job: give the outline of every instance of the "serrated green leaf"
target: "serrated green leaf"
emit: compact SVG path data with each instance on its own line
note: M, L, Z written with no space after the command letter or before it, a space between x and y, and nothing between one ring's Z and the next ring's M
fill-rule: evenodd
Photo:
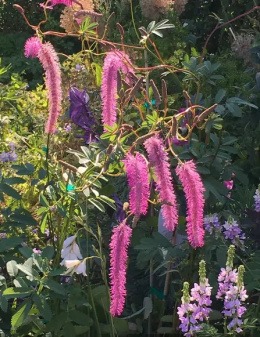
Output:
M24 321L27 317L30 311L31 307L32 304L30 299L26 299L28 300L24 301L22 305L18 310L12 317L11 322L13 328L16 329L23 324Z
M40 313L46 320L50 321L52 317L52 314L51 309L46 300L44 297L45 296L40 296L36 294L34 294L32 298L32 299Z
M19 287L20 288L11 287L4 290L3 295L4 296L8 299L15 298L21 298L26 297L33 293L35 291L29 288Z
M64 287L62 285L51 279L48 279L43 285L53 291L57 293L62 295L66 295L66 291Z

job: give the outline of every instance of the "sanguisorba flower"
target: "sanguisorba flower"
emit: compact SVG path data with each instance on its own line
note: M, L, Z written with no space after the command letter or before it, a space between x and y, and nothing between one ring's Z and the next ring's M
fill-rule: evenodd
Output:
M131 66L131 61L128 55L123 52L119 50L115 50L108 53L105 58L104 63L102 77L101 93L102 105L102 119L104 124L109 126L113 126L116 121L116 106L117 82L117 74L120 69L124 75L135 72Z
M193 248L200 247L204 245L204 235L205 231L203 227L203 210L205 202L203 193L205 189L201 180L200 176L196 170L195 164L192 160L180 165L176 168L176 172L179 178L182 183L187 203L187 232L189 241Z
M127 154L124 162L126 170L129 185L130 189L130 212L139 217L141 214L145 215L148 209L149 187L149 181L148 166L147 162L143 156L139 152L135 156L131 154Z
M125 301L126 291L126 286L125 288L126 280L127 256L127 250L130 243L130 238L132 233L132 229L126 224L126 219L118 227L114 227L111 240L110 247L111 251L110 252L111 261L110 259L110 272L111 290L110 288L111 296L111 300L110 311L113 316L119 315L122 313Z
M60 4L63 4L67 6L71 6L73 2L73 0L51 0L51 4L52 6Z
M176 198L174 191L170 169L169 159L167 153L164 149L163 140L157 135L156 135L146 140L144 144L145 148L148 153L149 161L151 165L154 169L156 177L156 189L159 194L160 201L165 203L161 207L162 212L162 216L164 220L164 225L167 230L174 231L178 223L178 214Z
M43 44L41 48L38 53L38 57L45 71L46 85L48 89L49 109L49 116L45 128L45 133L54 133L56 130L56 123L60 113L61 109L62 92L61 85L61 75L59 59L57 54L52 44L48 42L48 43Z
M38 55L38 53L42 46L42 44L41 40L37 37L32 37L28 39L27 39L25 43L24 49L24 53L25 57L30 58L36 58Z

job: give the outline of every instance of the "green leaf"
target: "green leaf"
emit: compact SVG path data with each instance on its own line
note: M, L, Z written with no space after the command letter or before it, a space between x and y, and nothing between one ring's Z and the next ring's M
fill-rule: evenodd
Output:
M7 312L8 308L8 301L6 297L1 294L0 295L0 306L2 310L2 311Z
M12 248L16 247L22 243L23 241L23 239L19 237L13 237L9 238L6 238L1 240L0 250L0 254L1 253Z
M92 319L89 316L82 312L77 310L74 310L69 312L69 316L72 321L82 326L91 326L93 323Z
M50 321L52 317L52 314L51 309L46 300L44 297L45 296L40 296L36 294L34 294L32 298L36 306L40 313L46 320Z
M31 214L23 214L19 213L21 214L13 214L10 216L11 220L15 221L22 224L29 226L37 226L38 224L38 223L33 217Z
M44 193L41 193L39 199L39 201L42 206L49 207L49 203L46 198L43 194Z
M8 299L15 298L21 298L26 297L33 293L35 291L29 288L22 287L14 288L16 287L11 287L4 290L3 295L4 296Z
M52 246L46 246L42 252L41 257L44 258L48 258L46 259L51 260L53 256L55 251L54 252L54 247Z
M89 331L90 328L87 326L74 326L75 334L76 336L81 335Z
M23 324L23 323L27 317L30 311L31 307L32 304L30 299L26 299L28 300L24 301L22 305L18 310L12 317L11 322L13 328L16 329Z
M76 333L73 325L71 324L73 323L66 323L63 327L62 334L63 332L62 336L65 337L72 337L76 336Z
M48 218L48 213L47 213L43 215L40 225L41 233L44 233L45 231L46 226Z
M26 165L12 165L12 168L15 170L17 170L16 174L19 175L29 175L33 174L35 169L33 165L29 163L24 164Z
M0 183L0 191L1 191L7 195L14 198L14 199L21 200L21 196L15 189L8 185L4 183Z
M43 285L56 293L63 295L66 295L66 291L64 287L55 281L51 279L49 279L44 283L43 284Z
M240 107L236 104L230 103L226 103L226 106L227 108L233 116L238 117L242 117L243 112Z
M3 182L9 185L18 184L22 184L26 182L27 181L22 178L18 177L13 177L11 178L5 178Z
M102 212L105 213L105 209L103 205L97 200L92 198L87 199L98 209Z
M11 277L15 277L17 275L18 271L17 265L16 261L12 260L9 260L11 261L8 261L6 265L7 271Z
M160 327L159 329L158 327L157 334L161 334L165 335L165 334L167 335L168 334L172 335L173 333L173 328L169 327Z
M226 95L226 90L225 90L221 88L217 93L215 97L215 101L216 103L220 103Z
M28 259L32 256L33 252L32 248L28 247L24 246L26 247L20 247L19 250L22 255L27 259Z
M97 198L102 201L112 208L112 209L116 210L116 208L115 201L112 199L111 199L104 195L101 195Z

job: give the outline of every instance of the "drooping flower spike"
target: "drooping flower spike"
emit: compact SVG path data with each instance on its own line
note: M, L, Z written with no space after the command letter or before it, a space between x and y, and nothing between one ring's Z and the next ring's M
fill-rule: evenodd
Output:
M59 4L63 4L67 6L72 6L73 0L51 0L51 5L54 6Z
M42 46L41 40L37 37L32 37L28 39L27 38L24 49L24 53L25 57L30 58L36 58L38 55L38 53Z
M110 288L111 296L111 300L110 311L113 316L121 315L125 303L126 289L126 279L127 257L127 250L130 243L130 238L132 233L132 229L126 224L126 219L118 227L114 227L111 240L110 247L111 251L110 252L111 261L110 259L110 272L111 290Z
M174 191L170 169L168 154L164 150L163 140L156 135L146 140L144 144L145 148L148 153L149 161L151 165L154 169L156 177L156 190L158 191L160 200L161 202L165 202L162 206L162 214L164 221L164 225L167 230L174 231L178 223L178 214L176 197Z
M102 120L104 125L112 126L116 121L116 106L117 82L117 74L120 69L126 76L130 73L134 73L131 61L128 55L123 52L119 50L115 50L108 53L104 61L104 65L103 69L101 90L102 108Z
M62 92L61 85L61 75L59 59L57 54L52 44L48 42L48 43L43 44L41 48L38 53L38 57L45 71L46 85L48 89L49 107L49 116L45 128L45 132L51 134L56 131L56 123L60 113L61 109Z
M187 229L188 239L191 245L195 249L204 245L204 235L205 231L203 227L203 210L205 202L203 193L205 189L201 180L200 176L196 170L196 166L192 160L180 165L176 168L176 172L179 178L182 183L186 199L187 205Z
M130 189L130 209L131 213L138 217L142 214L145 215L148 209L149 187L149 174L147 161L145 159L139 152L135 156L131 154L127 154L126 158L124 162L126 169L127 176Z

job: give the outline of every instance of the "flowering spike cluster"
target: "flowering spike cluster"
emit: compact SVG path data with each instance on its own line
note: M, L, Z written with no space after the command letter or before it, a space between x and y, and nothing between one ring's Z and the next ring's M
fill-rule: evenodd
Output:
M51 0L51 5L54 6L54 5L63 4L67 6L71 6L73 1L74 0Z
M224 231L223 233L225 237L225 239L230 239L233 244L242 248L243 248L244 245L245 235L242 231L237 222L231 217L223 224Z
M113 229L113 232L110 245L110 258L111 256L110 265L110 270L111 290L110 288L111 296L111 300L110 311L113 316L119 315L122 313L125 301L126 291L125 285L126 283L127 252L127 250L130 242L130 238L132 233L132 229L126 224L126 219L121 224Z
M30 58L36 58L38 55L38 53L42 46L41 40L37 37L32 37L28 39L27 39L25 43L24 52L25 57Z
M149 187L149 178L147 161L145 159L141 154L137 153L134 157L131 153L127 155L124 161L126 169L127 176L130 189L130 212L138 217L142 214L145 215L148 209Z
M226 268L222 268L220 273L218 277L219 287L216 298L224 300L224 309L222 312L226 318L230 320L227 326L228 330L235 333L239 333L243 331L242 328L243 322L241 318L245 311L246 311L246 307L242 305L247 298L246 289L245 291L243 280L244 270L244 266L240 266L237 273L237 269L233 269L233 262L235 251L235 246L231 245L229 249L227 261Z
M260 183L257 190L256 188L255 196L254 194L254 199L255 203L254 204L255 210L256 212L260 212Z
M195 283L193 288L191 290L191 297L189 291L189 285L186 281L184 284L183 291L182 303L180 307L178 307L178 313L181 323L179 327L184 332L184 336L189 337L194 335L193 332L203 329L201 323L208 320L210 311L211 311L210 306L212 303L211 299L210 299L212 287L209 286L208 279L206 278L206 274L205 261L201 261L199 266L199 270L200 280L199 284Z
M164 225L167 230L174 231L178 223L178 214L176 198L174 191L170 169L169 159L167 154L164 150L163 142L161 138L157 135L156 135L146 140L144 144L145 148L148 153L149 161L151 165L154 169L156 177L156 190L158 191L160 200L162 202L166 202L161 206L162 216L164 220Z
M176 172L181 182L182 182L185 195L187 202L187 228L188 238L193 248L200 247L204 245L204 234L205 232L203 226L203 210L205 202L203 192L205 190L200 177L196 170L196 166L192 160L181 165L176 168Z
M215 212L214 214L206 215L204 218L204 226L205 230L211 234L213 234L214 232L216 239L220 235L222 231L222 227L219 220L218 216Z
M128 55L121 51L116 50L108 53L104 61L101 90L102 108L102 119L104 124L109 126L113 126L116 121L116 105L117 83L117 74L120 69L126 76L130 73L134 73L133 69L131 66L131 61Z
M45 128L45 133L53 133L57 130L55 126L61 110L62 91L61 88L61 75L59 59L55 50L51 43L47 43L43 44L38 54L39 59L45 71L46 81L46 85L48 89L49 107L49 116Z

